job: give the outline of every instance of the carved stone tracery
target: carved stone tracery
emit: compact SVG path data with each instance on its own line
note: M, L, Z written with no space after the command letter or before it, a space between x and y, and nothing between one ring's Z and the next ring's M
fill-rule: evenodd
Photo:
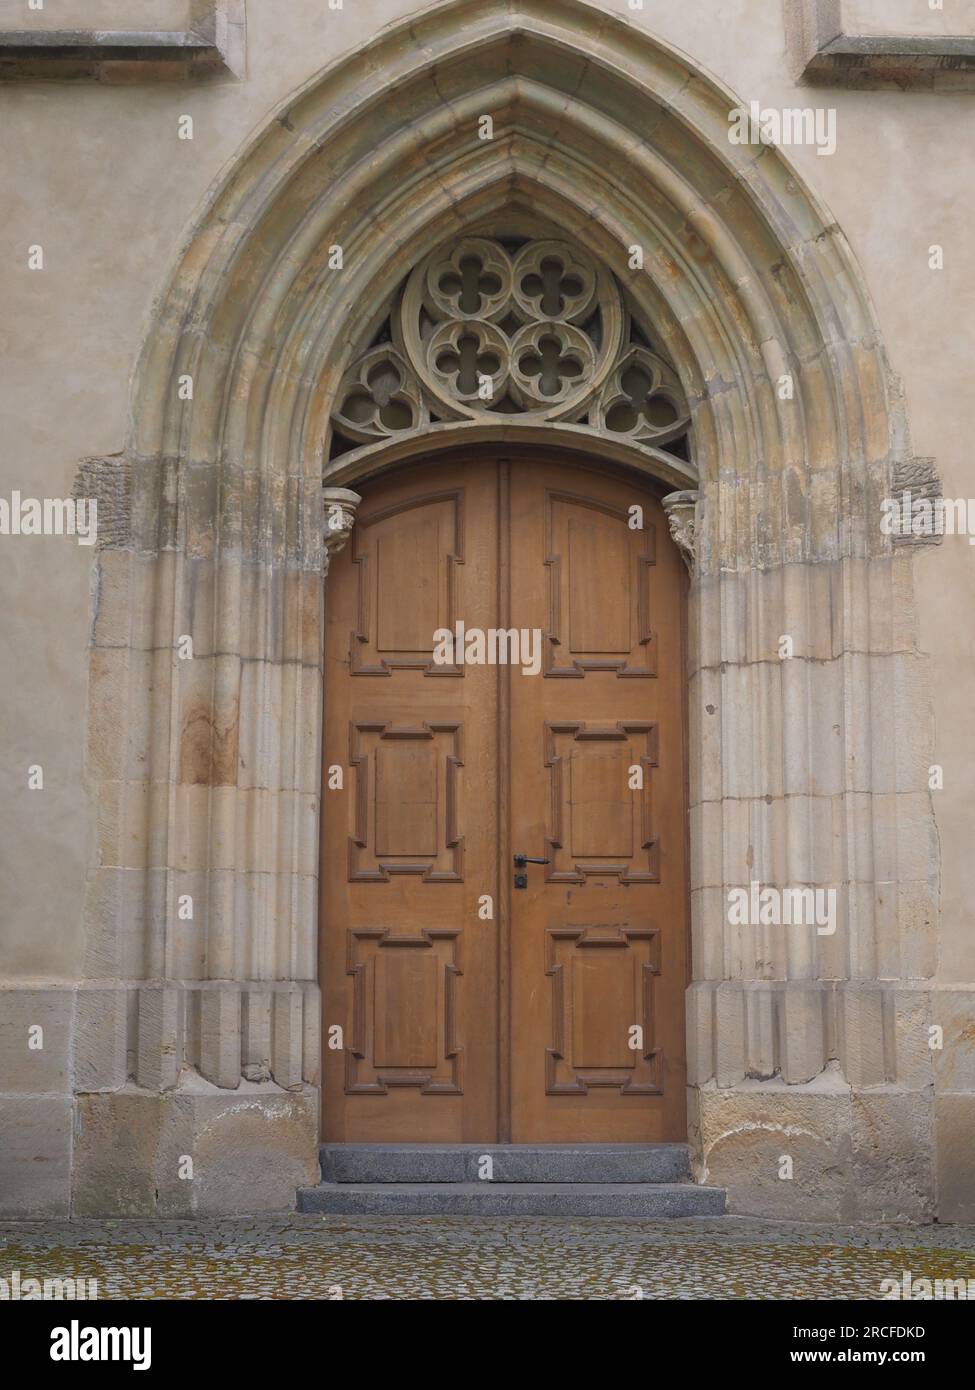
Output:
M439 249L414 268L395 297L387 326L354 360L342 379L332 417L336 435L347 444L369 444L427 426L431 421L485 420L508 414L538 424L560 421L586 425L599 433L659 448L680 439L689 430L689 410L676 373L648 344L650 335L635 325L618 282L583 250L563 240L549 238L512 243L471 235Z

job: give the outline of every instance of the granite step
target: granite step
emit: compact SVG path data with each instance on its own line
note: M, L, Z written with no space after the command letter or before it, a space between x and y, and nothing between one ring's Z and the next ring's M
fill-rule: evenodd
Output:
M691 1183L517 1183L482 1181L478 1182L376 1183L325 1183L298 1191L298 1211L350 1216L438 1216L442 1215L516 1217L632 1217L646 1219L717 1216L725 1213L725 1191L696 1185Z
M578 1144L520 1145L483 1143L473 1144L323 1144L319 1150L323 1182L344 1184L425 1183L470 1183L482 1180L485 1156L492 1160L491 1179L496 1183L654 1184L687 1182L691 1176L687 1144Z

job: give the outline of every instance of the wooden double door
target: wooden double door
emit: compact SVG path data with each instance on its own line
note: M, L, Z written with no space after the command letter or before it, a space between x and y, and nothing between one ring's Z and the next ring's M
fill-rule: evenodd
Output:
M363 496L351 543L331 564L326 601L326 674L322 829L323 1134L339 1142L652 1142L686 1138L683 996L686 981L687 915L681 564L660 504L642 481L547 456L503 457L468 454L462 459L412 466L360 487Z

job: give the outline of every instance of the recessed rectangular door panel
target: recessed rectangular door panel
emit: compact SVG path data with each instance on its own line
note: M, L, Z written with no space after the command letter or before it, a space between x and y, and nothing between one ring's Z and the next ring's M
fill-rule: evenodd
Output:
M510 677L511 835L513 852L550 861L526 867L527 888L513 890L511 916L511 1130L513 1142L679 1141L686 1137L683 1003L687 950L681 606L682 570L661 506L640 484L593 470L547 463L511 470L511 625L542 630L542 675Z
M435 633L462 620L469 626L490 626L497 603L498 505L496 463L468 467L412 466L371 489L366 485L350 544L332 563L327 588L322 880L323 1134L336 1142L460 1142L496 1138L498 1095L497 921L479 917L479 899L497 896L498 669L435 662Z

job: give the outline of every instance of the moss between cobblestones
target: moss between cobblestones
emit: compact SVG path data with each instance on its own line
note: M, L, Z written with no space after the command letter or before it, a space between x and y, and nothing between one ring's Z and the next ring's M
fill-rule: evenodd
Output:
M23 1278L95 1278L102 1299L419 1299L423 1300L572 1299L877 1299L883 1280L909 1272L914 1279L975 1279L975 1231L960 1228L806 1227L791 1223L752 1222L520 1221L431 1218L396 1221L301 1218L289 1220L193 1223L91 1222L0 1226L0 1275L6 1278L17 1268Z

